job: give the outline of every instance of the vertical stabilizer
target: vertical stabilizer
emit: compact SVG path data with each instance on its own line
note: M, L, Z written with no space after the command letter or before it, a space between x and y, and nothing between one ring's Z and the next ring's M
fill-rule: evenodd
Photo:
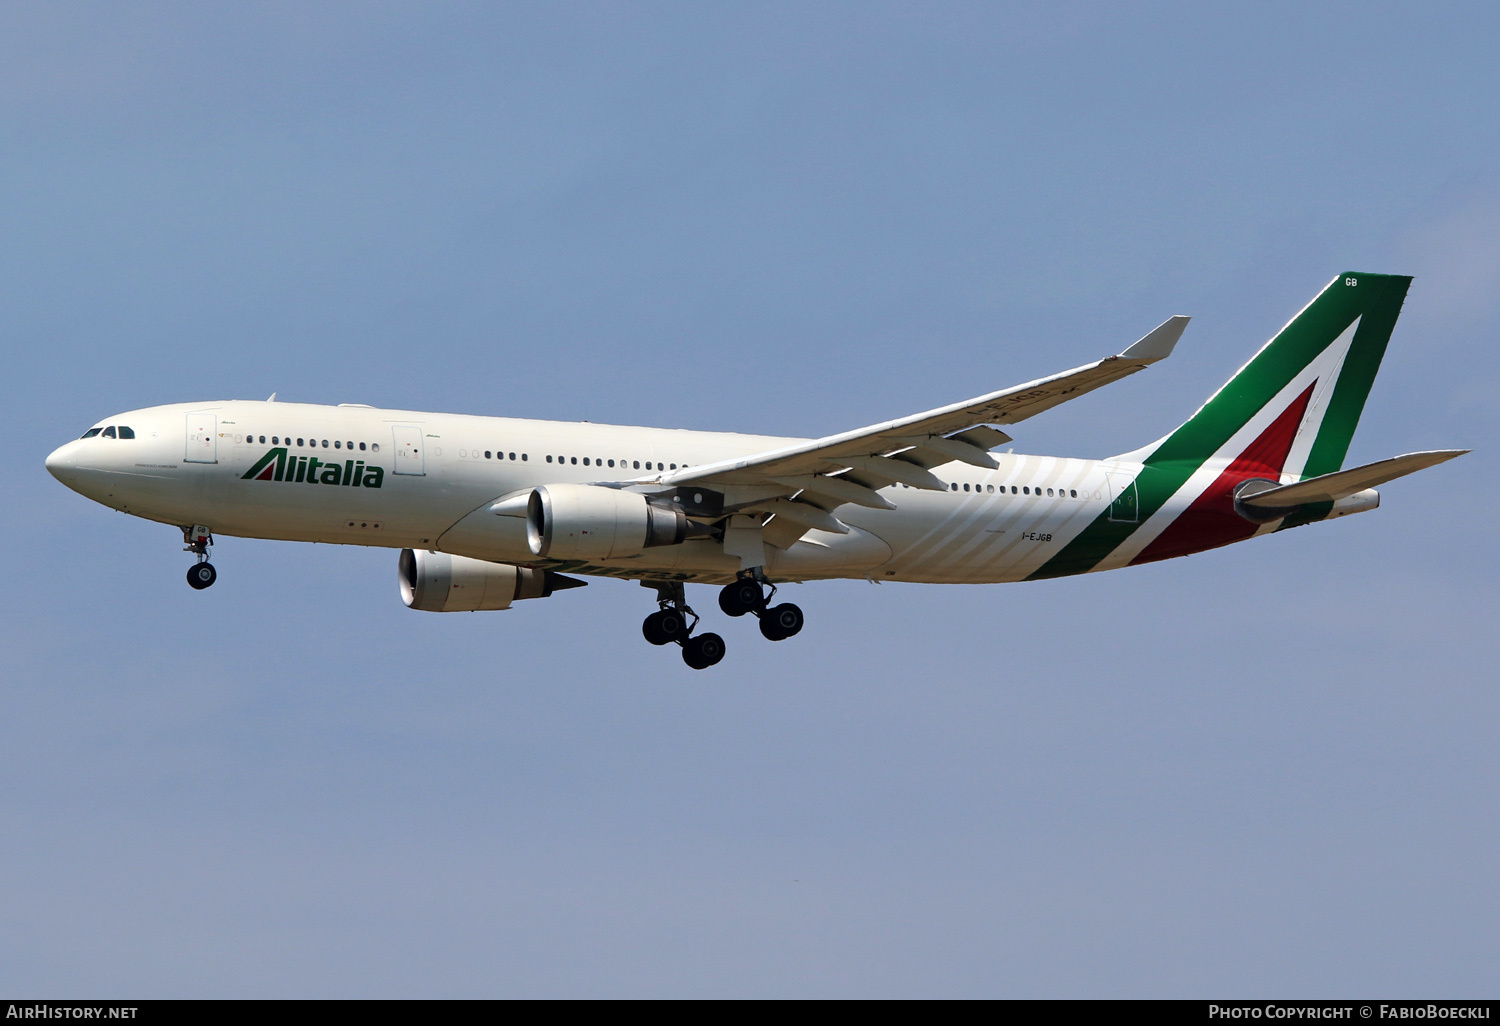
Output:
M1410 284L1411 277L1350 272L1336 277L1182 425L1155 444L1115 458L1122 462L1144 465L1137 478L1140 512L1139 524L1125 526L1102 515L1031 576L1052 577L1180 554L1240 539L1228 535L1216 541L1182 523L1173 531L1154 515L1176 496L1175 508L1188 502L1190 511L1217 507L1230 500L1220 493L1255 475L1284 483L1339 471ZM1242 531L1251 525L1226 523L1227 531Z
M1310 384L1316 386L1289 458L1300 476L1313 476L1339 470L1411 282L1411 277L1350 272L1337 277L1205 403L1188 421L1143 455L1147 464L1191 463L1213 458L1259 414L1273 419Z

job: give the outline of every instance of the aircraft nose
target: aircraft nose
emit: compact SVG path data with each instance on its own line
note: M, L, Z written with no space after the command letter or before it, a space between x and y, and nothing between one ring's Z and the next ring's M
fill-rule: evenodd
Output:
M70 442L54 450L46 457L45 464L47 470L59 481L71 487L77 477L75 460L71 456L74 443Z

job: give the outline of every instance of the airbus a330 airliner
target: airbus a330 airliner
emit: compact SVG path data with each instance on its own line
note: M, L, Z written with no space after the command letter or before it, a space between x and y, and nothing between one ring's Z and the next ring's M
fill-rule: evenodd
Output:
M658 608L642 625L648 642L680 645L685 663L700 670L723 658L723 638L696 630L699 619L685 600L685 582L720 584L719 607L731 617L753 614L767 640L787 640L804 625L797 605L773 602L777 584L835 578L945 583L1019 582L1112 569L1188 554L1378 507L1376 485L1461 455L1468 450L1418 452L1347 470L1341 464L1412 279L1350 272L1334 280L1180 427L1154 443L1104 460L992 453L1012 438L1000 430L1158 362L1171 353L1189 319L1174 316L1115 357L942 408L814 440L781 437L410 412L350 404L334 406L234 400L159 406L109 417L47 456L46 468L69 488L116 510L179 527L196 561L187 574L192 588L208 588L217 576L207 557L215 535L391 547L399 552L399 587L406 606L432 612L495 610L586 583L565 573L630 579L656 590Z

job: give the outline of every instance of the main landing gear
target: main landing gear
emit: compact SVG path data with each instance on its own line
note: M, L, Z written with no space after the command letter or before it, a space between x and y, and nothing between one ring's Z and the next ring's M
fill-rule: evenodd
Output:
M208 588L216 581L217 571L208 560L208 550L214 544L210 530L201 524L183 528L184 542L184 551L194 552L199 560L187 572L187 582L194 590L202 590Z
M684 662L693 669L704 669L719 662L724 657L725 647L723 639L716 633L692 634L700 619L686 603L684 585L680 582L643 582L644 586L656 588L660 610L647 617L642 626L643 634L648 642L658 646L673 643L680 644Z
M674 643L681 646L684 662L693 669L703 669L718 663L723 657L726 648L723 639L716 633L692 634L701 619L686 603L684 585L680 582L661 582L641 581L642 586L655 588L660 609L646 618L641 628L648 643L660 646ZM719 600L721 611L735 618L751 613L758 618L762 635L769 640L778 641L792 637L802 629L805 617L799 607L790 603L768 605L777 590L757 568L743 574L720 591Z
M805 617L799 607L791 603L784 603L773 606L768 604L777 590L772 584L768 595L763 585L771 583L756 571L750 571L721 590L719 598L720 609L728 616L739 617L749 613L759 617L761 634L768 640L775 641L786 640L801 631Z

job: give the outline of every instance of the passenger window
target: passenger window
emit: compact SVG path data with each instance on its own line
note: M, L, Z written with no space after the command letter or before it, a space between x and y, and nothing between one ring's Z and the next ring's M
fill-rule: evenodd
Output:
M612 468L615 466L615 461L612 459L608 461L608 466Z
M640 461L634 461L633 465L633 469L640 469Z
M127 426L120 426L118 430L120 439L135 439L135 434L133 429Z
M259 439L260 444L265 444L266 440L266 436L260 436Z
M1029 495L1030 491L1029 486L1023 486L1022 490L1023 494Z
M670 469L675 470L677 469L677 464L673 463L670 465Z
M513 461L517 459L516 453L511 451L508 455L509 460Z
M84 439L95 437L101 433L102 429L96 427L90 429L81 436Z
M1070 490L1070 497L1077 499L1077 490Z
M103 430L102 437L112 438L116 438L116 430L114 426L109 426Z
M485 459L492 459L492 453L489 449L484 452Z
M1051 488L1047 488L1047 497L1054 497L1054 490Z
M571 457L571 465L578 465L578 457Z
M379 451L380 447L378 443L371 443L371 450L375 452Z
M329 441L326 439L322 439L321 446L325 449L329 447Z
M276 445L280 444L277 436L272 435L272 445Z
M583 460L583 466L590 466L590 459L586 457Z
M958 490L958 483L954 482L955 483L951 483L951 490L956 491Z
M527 461L529 458L528 454L522 452L521 457L521 461ZM512 454L512 460L514 457Z
M366 451L366 443L362 442L359 445L359 451Z
M334 449L341 449L341 442L335 439L334 444ZM325 444L326 447L326 441Z
M986 485L986 491L990 493L994 492L994 485Z
M970 485L967 483L963 483L963 490L967 493L970 489Z
M549 463L553 462L553 458L550 454L546 457L546 461Z
M298 447L302 447L304 445L304 441L302 438L298 438L296 443Z

